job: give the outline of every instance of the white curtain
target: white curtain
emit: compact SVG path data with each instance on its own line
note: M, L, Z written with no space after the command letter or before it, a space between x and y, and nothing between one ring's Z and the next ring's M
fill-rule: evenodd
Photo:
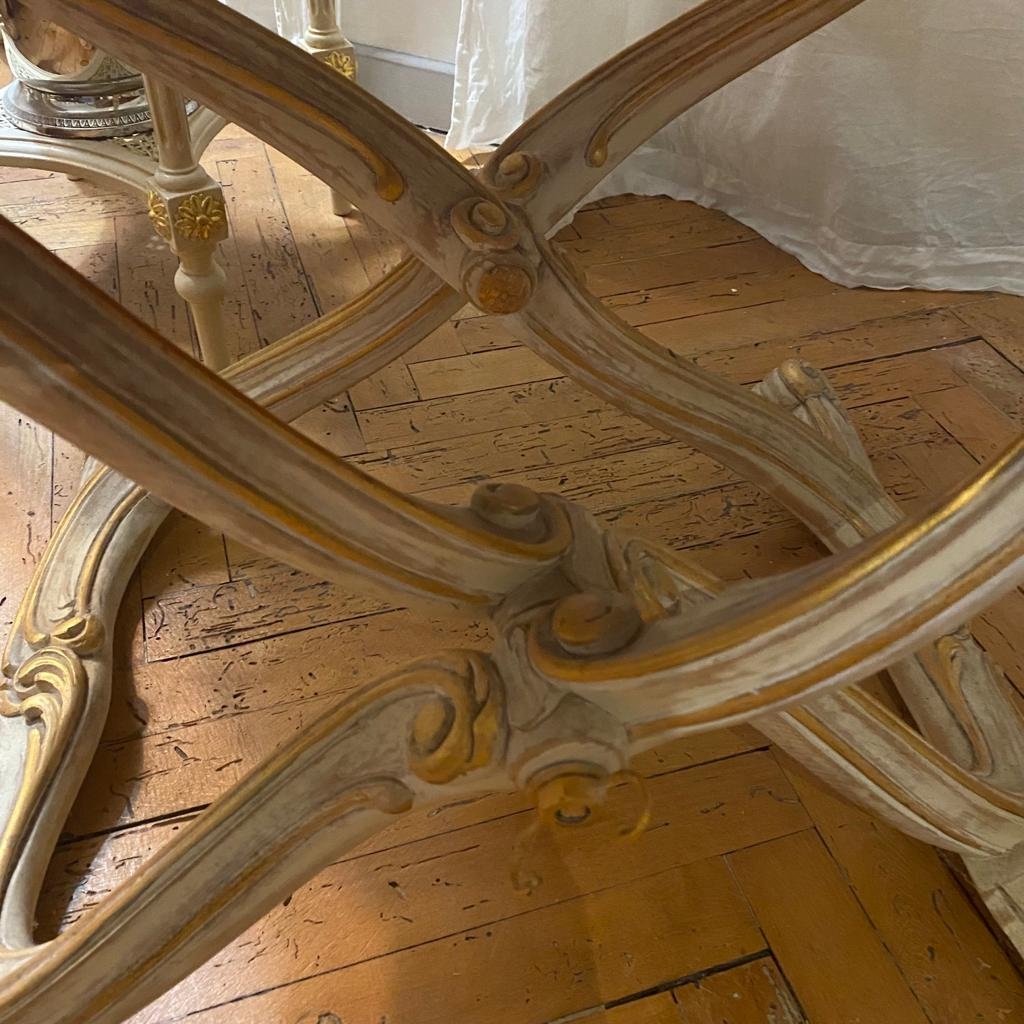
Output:
M1005 290L1024 294L1024 0L870 0L700 103L638 151L605 182L599 193L665 194L725 210L827 277L847 285ZM450 148L497 143L563 87L628 44L697 4L692 0L463 0Z
M294 43L298 43L302 38L308 23L308 13L306 0L274 0L275 26L278 34L288 39Z
M294 43L302 38L308 20L306 0L220 0L220 2L246 16Z

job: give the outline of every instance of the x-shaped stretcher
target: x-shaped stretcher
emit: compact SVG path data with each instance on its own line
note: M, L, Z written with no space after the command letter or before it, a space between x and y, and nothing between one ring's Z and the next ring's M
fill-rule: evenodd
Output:
M961 856L1007 935L1024 947L1024 724L1006 682L961 623L1024 578L1024 445L1021 440L926 515L907 521L883 489L843 409L820 372L788 361L752 391L724 381L646 340L593 298L545 240L552 228L652 133L729 81L857 5L858 0L708 0L589 73L526 122L474 175L387 107L310 57L219 4L195 0L32 0L35 8L149 74L175 84L306 167L408 245L412 256L358 299L216 375L183 354L6 222L0 231L0 397L97 457L35 572L8 643L0 701L0 810L0 1023L119 1022L178 981L318 870L408 809L464 793L523 787L535 792L545 821L582 822L638 751L686 733L749 721L840 791L907 832ZM308 728L200 816L100 906L45 944L33 942L34 911L47 861L99 738L109 700L112 628L125 584L170 505L316 576L404 601L434 599L490 611L497 635L492 652L441 652L362 688ZM400 494L328 453L285 424L399 357L469 302L503 321L540 356L599 396L756 483L799 517L835 553L804 570L730 587L678 553L604 527L568 501L511 484L482 484L467 508L447 508ZM856 684L886 667L914 724Z

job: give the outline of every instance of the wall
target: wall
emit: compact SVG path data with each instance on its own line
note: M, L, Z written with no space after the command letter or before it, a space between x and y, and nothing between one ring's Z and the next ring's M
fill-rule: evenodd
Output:
M454 58L461 4L461 0L340 0L341 25L350 39L361 44L418 56L451 64Z
M342 31L355 43L360 62L360 84L418 124L444 130L449 124L455 52L461 0L339 0ZM230 6L269 27L276 28L275 0L229 0ZM304 0L278 0L289 35L301 33L300 21Z

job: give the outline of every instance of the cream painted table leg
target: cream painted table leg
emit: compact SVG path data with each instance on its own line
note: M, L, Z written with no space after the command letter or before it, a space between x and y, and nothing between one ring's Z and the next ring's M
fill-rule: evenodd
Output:
M307 0L308 23L301 45L305 50L351 80L356 80L357 64L353 46L340 29L336 0ZM336 216L346 216L353 212L354 206L346 197L335 189L331 189L332 211Z
M180 260L175 279L175 287L191 308L204 364L221 370L230 361L225 340L223 314L225 275L216 258L217 245L228 236L225 205L220 187L197 161L183 98L176 90L151 77L145 80L158 152L158 165L152 179L149 197L149 214L155 229L169 244Z

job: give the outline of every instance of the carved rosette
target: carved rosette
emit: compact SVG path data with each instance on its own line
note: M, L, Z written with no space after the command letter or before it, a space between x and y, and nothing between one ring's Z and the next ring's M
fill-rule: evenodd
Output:
M686 660L664 642L674 624L683 641L732 616L750 591L737 588L720 598L721 585L693 564L655 544L606 531L583 512L513 484L481 487L457 537L469 549L486 523L511 555L547 534L555 509L572 523L572 548L522 571L518 590L498 596L496 662L477 652L454 652L422 660L362 689L312 725L194 824L193 845L179 837L148 876L150 889L136 888L137 906L118 905L141 915L175 885L187 915L209 890L211 909L224 914L245 884L288 864L288 854L353 811L400 812L468 774L473 784L496 781L486 770L504 764L513 783L534 790L543 820L581 825L623 771L638 740L784 705L761 685L762 664L750 670L755 682L728 704L693 673L694 698L679 681ZM653 391L661 406L651 422L673 424L696 418L693 401L674 404L668 385L683 378L665 372L669 360L637 346L626 330L597 318L544 251L541 212L515 210L547 183L552 191L548 214L570 196L559 175L614 163L636 142L628 131L644 125L643 113L693 72L693 61L677 57L693 33L671 40L670 59L659 74L620 75L614 65L600 76L604 112L563 106L562 129L577 144L576 163L545 146L508 153L484 174L495 191L484 197L468 185L431 205L431 220L394 222L418 231L426 259L433 229L462 241L458 274L439 259L435 268L486 313L511 314L531 306L535 347L580 370L584 383L603 374L599 391L629 409L647 407L634 396ZM851 690L820 699L804 726L828 778L844 780L852 794L882 795L897 817L924 819L910 798L943 792L957 801L934 828L975 828L983 846L1019 848L1024 805L999 776L999 751L1015 750L996 718L1020 727L998 700L996 680L962 635L938 644L933 688L957 729L978 735L974 760L950 767L936 745ZM88 552L73 603L57 585L40 630L35 624L38 591L28 597L17 666L0 694L0 715L26 724L26 759L12 822L0 838L0 887L40 807L53 806L48 789L81 729L94 661L82 658L103 638L90 596L96 560L110 536L102 531ZM758 392L824 436L850 463L848 476L871 482L859 441L822 375L792 362L769 377ZM225 200L216 186L178 193L154 186L148 205L155 229L178 251L201 251L227 235ZM128 911L97 938L105 972L118 979L172 947L176 959L201 930L184 918L165 946L139 951L153 927L128 934ZM342 123L333 132L371 172L378 197L395 203L407 190L400 169L418 150L379 152L373 131L361 139ZM333 0L310 0L309 51L346 78L356 75L356 61L335 23ZM750 466L756 447L743 428L760 403L703 386L719 417L707 413L707 435L720 423L739 464ZM717 52L744 64L765 45L732 21L716 43L702 20L697 53L707 70ZM729 678L723 652L754 641L724 635L710 654L688 654L723 691ZM239 875L219 892L185 870L203 857L237 864ZM784 456L761 475L785 483L786 416L750 419L775 426ZM842 544L862 537L852 515L836 506L836 536ZM831 477L804 457L807 481L841 479L843 460ZM117 944L119 931L123 948L120 974L102 943ZM54 989L66 1000L64 965L56 965ZM410 214L432 197L430 191L403 206ZM888 771L871 777L873 749ZM990 707L987 719L973 705L980 691ZM525 148L542 120L516 136ZM868 509L885 505L866 487ZM158 928L166 915L158 906L149 923ZM750 25L766 28L763 13L753 12ZM814 437L805 452L828 453ZM597 338L590 348L577 343L588 331ZM778 721L797 713L781 710L765 716ZM769 618L760 636L782 628ZM691 425L675 428L683 438L696 431ZM1020 755L1005 759L1019 774ZM239 823L259 823L248 836Z
M156 232L176 250L186 247L212 245L226 238L228 233L228 224L225 204L220 188L216 186L199 191L180 194L167 193L154 186L148 194L148 215Z
M196 193L186 197L175 206L173 226L177 233L189 240L208 241L215 236L220 236L226 225L226 214L224 201L217 192Z
M518 248L521 236L518 222L497 202L473 196L461 201L454 206L449 215L451 227L468 248L462 271L462 284L467 297L483 312L498 315L510 314L523 309L533 294L536 284L536 269Z

